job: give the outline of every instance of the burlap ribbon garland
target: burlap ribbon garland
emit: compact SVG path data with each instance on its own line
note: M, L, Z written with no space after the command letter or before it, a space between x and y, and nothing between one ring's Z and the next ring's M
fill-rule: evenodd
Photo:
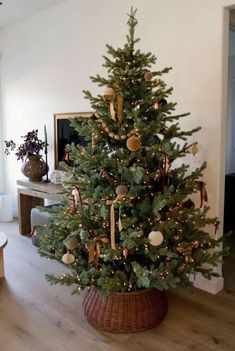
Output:
M92 132L92 136L91 145L92 149L94 150L96 146L96 136L95 132Z
M111 205L110 208L110 234L111 248L115 250L115 203L118 201L122 200L125 196L126 195L120 194L118 195L117 195L116 199L112 200L107 200L106 203L107 205ZM122 229L121 213L121 209L119 207L119 215L118 226L120 232Z

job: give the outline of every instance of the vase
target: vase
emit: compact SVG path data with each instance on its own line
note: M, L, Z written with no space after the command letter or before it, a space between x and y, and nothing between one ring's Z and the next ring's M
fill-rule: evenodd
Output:
M111 294L106 298L101 296L100 293L92 289L88 289L85 293L83 301L83 306L84 314L88 322L95 328L115 333L130 333L137 332L152 328L160 324L166 315L168 303L167 302L167 297L165 293L156 289L146 289L135 292L115 292Z
M41 181L43 176L44 176L47 174L49 169L47 164L45 162L41 157L41 155L31 155L33 156L28 156L28 157L27 161L23 164L21 170L24 175L30 180L35 181Z

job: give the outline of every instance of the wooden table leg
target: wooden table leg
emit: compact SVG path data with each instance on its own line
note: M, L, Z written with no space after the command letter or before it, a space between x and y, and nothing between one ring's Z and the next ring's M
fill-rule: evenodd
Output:
M19 226L19 230L21 235L26 235L30 234L31 230L30 220L31 210L34 207L39 206L43 206L44 204L44 199L24 194L21 191L21 189L18 189L18 208Z
M3 253L3 249L0 249L0 278L4 277L5 276L4 273L4 264Z

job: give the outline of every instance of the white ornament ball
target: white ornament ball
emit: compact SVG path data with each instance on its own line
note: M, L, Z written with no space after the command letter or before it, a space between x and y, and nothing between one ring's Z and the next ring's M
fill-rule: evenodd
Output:
M103 94L103 97L105 101L112 101L114 96L114 90L112 88L108 87L106 87Z
M148 236L148 238L150 242L150 244L154 246L158 246L161 245L164 239L163 234L159 231L151 231Z

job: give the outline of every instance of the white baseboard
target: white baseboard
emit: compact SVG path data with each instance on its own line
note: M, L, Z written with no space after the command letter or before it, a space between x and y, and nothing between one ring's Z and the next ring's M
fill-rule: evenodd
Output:
M193 276L190 280L193 284L195 287L208 292L212 294L216 294L223 290L224 286L224 279L221 275L221 277L212 277L211 280L209 280L198 274L195 278L195 280Z

